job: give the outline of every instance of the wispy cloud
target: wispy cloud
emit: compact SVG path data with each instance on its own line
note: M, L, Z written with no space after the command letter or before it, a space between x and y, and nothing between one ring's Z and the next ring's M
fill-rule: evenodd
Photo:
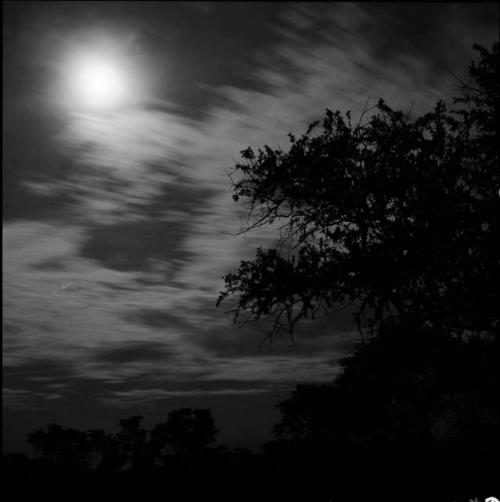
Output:
M353 346L352 333L348 320L330 319L320 326L306 326L293 351L287 341L256 353L262 335L247 328L239 330L231 325L231 317L215 309L216 294L223 286L222 276L236 267L241 259L253 256L256 245L272 243L276 236L272 230L236 237L245 210L233 202L228 172L240 158L241 149L265 145L287 147L287 132L300 134L328 108L352 111L355 119L369 98L371 103L382 96L392 105L418 112L430 108L437 99L450 97L454 82L448 71L462 69L471 55L468 43L477 36L480 42L479 21L469 20L458 6L444 7L433 21L434 30L400 44L391 39L391 30L405 31L396 8L339 3L335 4L289 4L276 22L275 44L252 56L255 64L247 69L253 86L220 85L205 89L212 97L196 121L165 104L132 107L109 115L65 114L61 130L51 135L51 145L66 161L57 166L45 157L23 169L23 200L33 204L32 213L19 211L23 219L4 224L4 318L9 327L4 342L4 357L16 385L9 386L12 405L69 395L75 391L91 393L96 399L126 403L202 394L256 393L273 388L269 381L283 388L298 380L324 380L335 376L338 356ZM55 391L42 386L68 377L68 388ZM55 359L71 368L71 374L58 374ZM28 380L29 374L50 378L50 382ZM44 359L55 374L42 373ZM49 210L53 203L69 212ZM435 23L439 21L441 39L436 37Z

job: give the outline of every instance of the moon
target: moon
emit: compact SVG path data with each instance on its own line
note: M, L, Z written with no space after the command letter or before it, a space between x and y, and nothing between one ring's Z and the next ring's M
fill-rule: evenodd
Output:
M125 104L130 97L130 89L127 79L126 73L117 62L97 55L89 55L74 62L71 69L70 82L71 91L75 106L96 109L110 109Z
M131 32L116 30L104 30L100 28L86 28L63 39L58 39L51 65L53 82L48 91L49 102L66 117L78 116L99 117L110 116L141 107L145 102L154 101L156 91L159 87L159 75L163 75L161 68L152 68L150 63L151 59L142 46L140 38ZM163 90L163 79L161 83Z

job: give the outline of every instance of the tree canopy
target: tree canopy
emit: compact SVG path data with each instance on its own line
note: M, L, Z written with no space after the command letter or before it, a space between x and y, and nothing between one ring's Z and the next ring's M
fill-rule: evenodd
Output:
M183 408L169 412L167 420L156 425L149 431L143 428L141 424L143 417L138 415L119 420L119 431L115 434L109 434L100 429L85 432L69 428L65 428L57 424L50 424L46 430L39 429L28 434L27 442L43 457L57 464L65 464L87 468L95 467L100 471L108 472L130 469L149 469L158 463L165 464L174 455L181 455L185 458L201 455L216 440L217 432L211 410Z
M370 488L362 500L401 500L401 492L408 501L458 499L466 494L478 493L481 489L494 490L494 479L498 478L498 453L500 446L500 406L499 393L500 371L500 337L483 334L462 339L436 335L430 328L401 323L401 319L394 319L394 324L386 323L378 330L377 336L359 344L351 355L342 360L340 373L332 384L299 384L289 398L279 404L281 419L274 429L276 440L266 446L277 464L299 476L307 469L315 473L323 471L325 478L335 473L336 490L347 493L346 501L352 499L354 486L361 491L360 484ZM383 494L374 495L374 484L383 489ZM428 492L432 485L432 497Z
M242 151L243 162L236 164L232 177L235 201L245 201L248 206L250 221L244 232L272 224L280 227L280 239L276 246L269 249L258 248L254 260L242 261L237 271L225 276L225 290L219 295L218 306L228 295L235 300L235 321L272 319L271 336L282 330L292 333L297 322L305 318L313 318L322 310L333 311L351 306L360 329L374 329L393 317L459 336L466 332L497 332L500 328L499 292L500 278L500 177L498 147L499 43L490 50L477 46L478 60L469 66L470 82L461 84L461 95L453 100L452 110L443 102L438 102L432 111L414 119L380 100L374 109L354 123L349 112L344 115L327 109L323 120L313 123L300 139L289 133L289 151L267 147L255 151L251 148Z
M428 448L444 442L456 442L470 450L476 448L475 455L482 448L499 444L498 425L500 418L500 401L498 397L498 384L500 376L498 337L475 336L466 340L435 336L429 329L407 325L403 327L399 321L393 325L385 324L379 334L368 342L359 344L353 353L341 361L342 371L332 384L299 384L290 398L278 404L283 417L275 429L276 438L349 444L353 446L376 446L382 449L398 444L410 450L410 444Z

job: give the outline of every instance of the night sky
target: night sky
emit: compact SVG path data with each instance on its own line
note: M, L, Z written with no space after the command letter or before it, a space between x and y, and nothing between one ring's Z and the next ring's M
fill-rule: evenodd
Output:
M278 235L270 230L235 237L245 220L245 207L233 202L229 173L245 147L287 146L287 132L302 134L312 120L321 118L326 107L358 114L382 96L390 105L417 114L429 110L438 99L450 100L458 85L452 74L463 75L474 54L472 43L490 46L499 37L497 4L203 3L109 2L5 2L4 6L3 127L3 418L4 450L31 451L24 445L25 433L53 422L69 427L114 429L119 418L141 413L147 427L165 419L169 411L183 406L212 408L222 444L255 448L271 438L271 427L279 419L275 404L286 397L298 382L329 381L338 372L338 361L358 338L348 313L301 325L293 346L286 337L259 348L265 325L234 327L228 306L214 307L226 273L236 269L241 259L253 257L257 245L272 245ZM70 84L81 54L111 57L120 67L128 86L126 96L115 107L89 105Z

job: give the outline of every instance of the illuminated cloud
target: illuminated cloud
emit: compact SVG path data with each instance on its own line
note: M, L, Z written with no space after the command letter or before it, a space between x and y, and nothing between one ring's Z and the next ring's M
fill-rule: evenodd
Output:
M258 350L263 335L251 327L235 328L225 308L215 309L217 294L223 287L223 275L237 267L241 259L253 257L256 246L273 244L277 234L272 229L235 237L246 217L245 208L234 203L228 174L246 147L288 147L287 133L303 134L310 122L321 117L325 108L352 110L355 121L365 104L373 105L379 97L414 114L430 108L436 100L453 96L453 71L460 73L472 55L471 44L476 41L486 44L497 35L497 25L469 15L471 7L456 4L407 8L393 4L268 4L260 10L249 4L223 4L186 3L197 31L177 26L162 27L167 14L157 20L147 16L132 30L140 3L127 3L130 20L106 35L119 41L111 48L130 60L130 76L149 75L135 102L106 112L68 106L60 88L45 85L69 68L56 66L90 36L82 20L73 18L70 3L28 3L35 21L31 30L19 30L19 42L7 54L5 147L4 298L4 359L10 408L41 407L60 401L76 408L82 396L102 406L129 406L185 398L254 396L291 389L296 381L329 380L338 372L338 358L354 345L351 320L337 317L314 325L305 324L293 348L287 338ZM251 20L273 19L268 27L223 17L242 8ZM218 39L214 45L206 44L208 36ZM49 387L65 381L65 388Z

